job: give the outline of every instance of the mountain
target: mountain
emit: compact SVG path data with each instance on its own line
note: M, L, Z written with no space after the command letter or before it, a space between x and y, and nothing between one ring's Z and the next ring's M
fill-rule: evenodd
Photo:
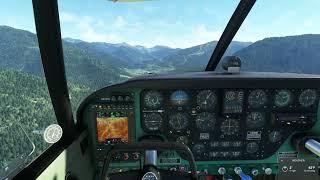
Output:
M161 59L166 57L181 50L180 48L172 48L165 46L159 46L159 45L148 49L149 53L154 57L158 59Z
M126 43L122 43L116 44L100 42L93 42L91 43L73 39L69 38L65 39L71 42L78 47L83 49L83 48L95 53L101 58L107 54L112 56L118 59L117 64L119 66L131 67L134 66L143 66L144 63L148 61L156 61L180 50L180 49L176 48L172 48L164 46L155 46L151 48L147 48L139 45L135 46L130 45Z
M161 64L164 65L168 65L174 67L175 71L195 71L204 70L211 56L214 49L217 44L217 41L212 41L212 42L184 49L181 50L166 57L161 60ZM249 42L243 42L233 41L228 48L225 54L226 55L230 55L236 52L241 49L246 47L253 43Z
M44 76L38 76L19 71L11 70L0 70L0 115L1 113L0 122L1 125L0 130L1 143L0 152L0 169L3 169L11 160L31 152L32 147L31 146L29 140L22 130L21 126L30 139L34 144L36 148L32 156L29 160L32 160L46 150L50 145L43 140L43 135L38 133L32 133L35 131L42 131L51 124L57 123L49 94L47 89L47 85ZM73 111L74 113L81 100L93 91L82 85L78 85L69 83L69 91Z
M281 72L294 72L299 73L320 74L320 34L307 34L305 35L292 36L282 37L277 37L267 38L256 42L247 47L242 49L234 54L242 58L243 70L248 71L258 71Z
M62 39L66 42L72 43L76 43L85 42L83 41L78 39L68 38L64 38Z
M113 83L128 79L128 78L150 72L154 73L192 71L198 71L204 69L217 43L217 40L200 45L184 49L177 49L164 46L156 46L149 48L137 45L135 46L124 43L115 44L99 42L95 42L91 43L76 39L66 38L63 41L66 71L68 80L73 83L80 84L97 89ZM243 70L256 71L292 72L313 73L320 73L318 69L320 61L320 35L310 34L307 35L267 38L254 43L233 41L228 48L225 55L235 55L240 56L243 62ZM43 74L41 63L37 39L35 34L5 26L0 26L0 68L5 69L12 69L37 75Z
M63 40L63 47L65 60L66 72L68 80L74 83L85 85L89 87L100 88L112 83L118 82L126 79L129 75L128 73L110 63L112 62L117 62L118 60L110 55L106 55L102 58L95 54L84 48L80 48L69 42ZM0 68L5 69L12 69L37 75L41 75L43 72L38 44L36 35L27 31L15 29L7 26L0 26ZM107 58L110 64L103 63Z

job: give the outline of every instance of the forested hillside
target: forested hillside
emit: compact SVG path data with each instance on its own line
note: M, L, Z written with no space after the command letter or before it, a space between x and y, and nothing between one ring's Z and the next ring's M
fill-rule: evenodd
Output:
M235 55L240 56L242 60L243 64L243 70L248 71L288 72L300 73L315 74L320 74L320 35L314 34L308 34L306 35L293 36L283 37L277 37L267 38L263 40L258 41L251 45L246 48L242 49L235 53Z
M181 50L166 57L161 60L162 65L168 65L174 67L174 71L178 72L193 71L203 71L205 68L212 54L214 49L217 44L217 41L212 41L212 42L184 49ZM225 55L231 55L239 50L244 48L250 45L252 43L246 42L239 42L235 41L231 43L226 52Z
M41 133L47 126L56 122L56 120L49 95L47 90L47 86L44 78L17 71L9 70L0 70L0 129L0 143L1 141L0 155L1 159L0 164L0 169L10 161L18 156L30 151L30 145L23 133L18 127L22 126L35 145L36 148L33 157L37 156L47 148L50 144L44 143L43 136ZM86 96L90 91L86 86L70 84L70 95L74 110L76 106L82 98Z
M118 82L126 79L129 74L110 63L104 63L104 60L96 54L91 53L88 49L81 49L71 43L63 41L66 72L68 79L70 82L84 85L95 88L100 88L115 82ZM41 75L43 73L39 48L36 35L27 31L15 29L7 26L0 26L0 68L11 69L29 73L37 75ZM118 60L110 55L103 57L115 62Z

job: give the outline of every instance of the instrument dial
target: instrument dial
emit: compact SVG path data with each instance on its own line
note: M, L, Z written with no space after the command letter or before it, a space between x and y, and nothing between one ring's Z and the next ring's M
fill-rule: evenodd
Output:
M248 128L260 128L264 126L265 122L265 117L263 113L259 112L252 112L250 113L249 113L247 117L246 122Z
M169 118L169 124L170 128L174 129L176 131L181 131L185 129L188 125L189 124L187 115L183 113L178 113L171 115Z
M205 150L205 146L203 144L199 143L197 144L195 144L192 149L193 153L198 154L196 155L201 155Z
M261 90L255 90L251 92L250 93L248 99L248 101L249 105L253 108L259 108L265 105L266 105L267 101L267 95L265 91Z
M251 142L247 144L246 148L247 152L251 154L255 153L259 150L259 146L258 143L254 142Z
M162 126L162 118L160 114L158 113L144 113L143 124L145 128L149 131L157 131L161 130Z
M189 100L189 98L188 94L184 91L180 90L176 90L178 91L175 91L171 94L170 99L171 103L176 106L182 106L187 104Z
M271 131L273 132L269 133L268 138L269 136L269 141L273 143L280 141L282 137L281 133L278 131Z
M201 109L206 110L213 110L215 107L217 103L217 97L214 91L208 90L202 90L204 91L200 91L197 96L197 104Z
M315 104L317 98L317 94L316 90L308 89L306 90L305 90L300 94L299 99L299 103L304 107L309 107Z
M220 128L221 128L221 132L225 135L234 135L238 133L240 128L240 125L238 120L234 119L225 119L227 120L223 121Z
M274 104L278 107L280 107L280 108L288 106L291 103L292 99L292 93L288 90L280 90L276 92L275 96L275 100Z
M163 97L161 93L157 91L152 90L147 92L146 92L143 99L144 101L145 106L148 108L152 109L156 109L162 106L163 101Z
M200 113L196 118L196 124L197 128L203 131L213 130L215 125L216 119L215 114L211 113L203 112L204 113Z

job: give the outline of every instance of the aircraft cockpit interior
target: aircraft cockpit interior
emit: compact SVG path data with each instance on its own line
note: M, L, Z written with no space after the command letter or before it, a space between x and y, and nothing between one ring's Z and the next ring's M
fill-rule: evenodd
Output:
M3 10L0 20L0 78L2 82L0 88L0 179L75 180L277 180L320 180L320 45L319 24L318 1L281 1L245 0L223 1L123 0L54 0L25 2L15 1L4 3L9 10ZM29 15L24 15L28 8Z

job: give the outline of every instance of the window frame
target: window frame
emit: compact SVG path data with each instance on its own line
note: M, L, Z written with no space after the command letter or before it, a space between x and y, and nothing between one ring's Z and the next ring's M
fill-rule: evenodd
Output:
M51 100L58 124L63 128L63 136L58 142L52 145L39 156L30 163L26 167L22 167L21 171L14 175L13 179L36 179L74 140L78 137L80 133L76 131L75 124L73 118L71 105L67 85L64 63L59 16L58 5L57 0L49 0L45 1L41 0L32 0L36 29L43 68Z

